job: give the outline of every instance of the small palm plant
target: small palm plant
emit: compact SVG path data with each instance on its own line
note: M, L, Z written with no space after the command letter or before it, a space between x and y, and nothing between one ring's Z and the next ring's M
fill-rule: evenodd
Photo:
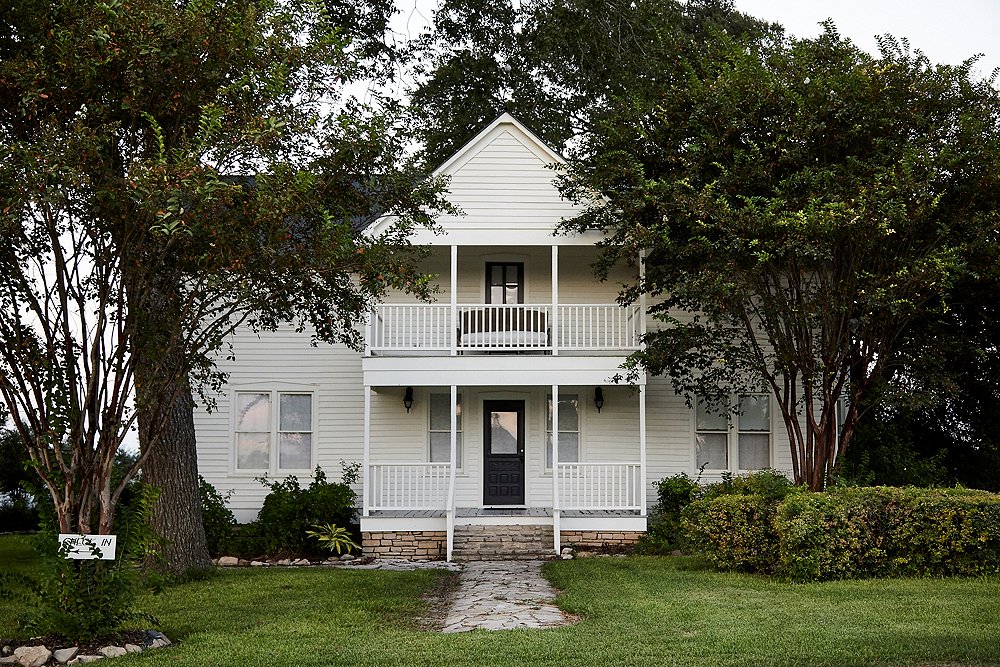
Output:
M313 530L306 531L307 535L317 540L320 544L320 546L339 555L342 553L348 553L352 550L357 549L361 547L354 541L346 528L341 527L331 524L318 524L313 526Z

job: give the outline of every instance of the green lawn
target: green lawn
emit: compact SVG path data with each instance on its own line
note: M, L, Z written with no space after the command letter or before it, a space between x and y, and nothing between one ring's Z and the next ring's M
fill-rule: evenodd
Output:
M226 570L208 579L176 586L146 600L146 607L162 621L161 629L182 644L170 649L115 660L115 665L220 665L272 667L310 665L384 666L389 665L580 665L600 667L616 665L941 665L1000 664L1000 579L939 579L846 582L794 586L757 577L683 569L683 559L630 558L549 563L545 572L563 592L558 604L584 618L578 625L558 629L470 633L447 635L419 630L413 620L422 611L421 593L434 587L441 573L332 570ZM10 632L0 624L0 636Z

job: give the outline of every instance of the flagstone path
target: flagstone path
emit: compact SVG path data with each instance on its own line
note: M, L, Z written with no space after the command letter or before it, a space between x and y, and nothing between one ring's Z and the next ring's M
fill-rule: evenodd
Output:
M495 630L552 627L571 623L574 619L551 604L557 594L541 574L542 561L482 561L466 563L460 576L460 582L444 624L443 632L460 632L478 629Z

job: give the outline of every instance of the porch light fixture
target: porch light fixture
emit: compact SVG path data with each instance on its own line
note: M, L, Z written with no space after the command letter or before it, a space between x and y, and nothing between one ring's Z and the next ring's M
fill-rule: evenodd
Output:
M403 399L403 404L406 409L407 413L409 413L413 405L414 400L413 389L412 387L406 387Z
M604 405L604 398L603 391L601 387L595 387L594 394L594 403L599 413Z

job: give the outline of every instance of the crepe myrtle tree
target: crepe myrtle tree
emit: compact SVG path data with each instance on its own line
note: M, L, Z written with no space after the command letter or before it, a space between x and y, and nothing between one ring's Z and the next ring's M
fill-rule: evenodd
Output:
M61 531L107 532L124 485L142 468L144 480L161 488L153 525L167 540L166 561L177 572L209 563L199 511L192 392L219 387L224 378L214 365L237 325L270 330L288 321L311 331L314 339L360 346L357 322L389 288L427 296L430 284L416 268L417 251L407 241L413 225L429 225L434 211L445 206L440 189L407 154L409 140L391 103L363 107L342 96L342 83L377 74L387 62L369 59L389 51L373 46L378 4L343 12L349 3L283 0L188 2L137 0L130 3L16 0L3 19L10 29L0 43L0 160L0 360L0 394L56 507ZM127 433L138 428L142 455L117 484L111 485L110 466ZM372 214L392 215L396 223L376 237L360 232Z
M905 43L883 37L879 56L863 53L828 24L818 39L778 39L751 47L718 33L715 59L691 64L692 76L620 103L599 133L590 134L563 185L569 194L585 200L597 191L604 196L570 226L608 230L599 272L646 251L645 279L624 288L620 301L632 304L643 291L653 296L649 312L660 323L645 336L644 349L630 358L628 368L666 375L687 401L704 400L722 412L738 394L763 391L772 394L789 436L795 482L820 490L834 477L860 417L859 406L907 362L933 352L939 341L925 332L948 311L953 285L970 271L969 261L997 243L997 199L1000 194L1000 101L993 79L979 80L972 75L973 59L957 66L935 65Z

